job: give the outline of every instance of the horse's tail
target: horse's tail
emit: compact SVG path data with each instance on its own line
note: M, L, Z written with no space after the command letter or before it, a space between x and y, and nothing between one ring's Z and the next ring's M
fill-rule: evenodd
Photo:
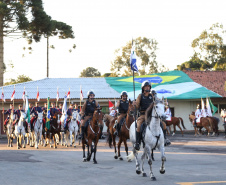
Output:
M108 129L108 136L107 141L109 145L110 148L112 148L112 142L113 140L111 135Z
M185 129L186 129L184 125L183 119L180 117L177 118L180 120L184 130Z

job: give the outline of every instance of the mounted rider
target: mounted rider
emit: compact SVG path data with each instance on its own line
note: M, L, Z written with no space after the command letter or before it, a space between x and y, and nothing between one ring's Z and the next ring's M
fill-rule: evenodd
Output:
M5 114L3 115L7 115L7 117L4 122L4 133L6 131L8 122L10 118L10 116L12 112L12 110L13 110L13 114L15 114L15 109L14 111L13 108L13 104L10 104L10 108L5 112L3 111L1 112Z
M72 104L70 104L70 106L66 113L67 113L67 117L66 121L64 125L64 133L65 131L65 134L68 129L68 124L71 120L72 119L72 115L73 111L76 111L76 109L72 108L75 106Z
M197 122L200 123L200 120L202 116L203 118L203 114L200 106L199 105L198 103L197 108L195 112L194 126L195 127L197 127Z
M43 111L41 107L39 106L39 102L36 102L35 105L37 105L33 107L30 113L30 114L34 115L31 120L30 122L31 126L31 130L33 130L34 126L34 124L36 121L38 117L38 113L42 113ZM43 124L45 124L45 120L43 117Z
M95 97L94 91L90 90L89 92L88 90L87 97L88 99L84 102L81 112L81 133L80 138L83 139L84 137L84 132L85 134L88 126L86 123L87 122L91 119L95 110L95 109L100 107L97 101L94 99Z
M129 105L129 101L126 99L128 99L128 95L126 91L122 91L121 94L121 100L118 101L116 105L116 112L120 114L119 115L116 121L115 122L114 128L117 129L114 133L114 135L118 135L120 131L121 127L121 126L125 120L126 118L127 113Z
M138 111L139 111L140 115L137 120L136 138L136 140L135 149L138 150L140 149L140 145L142 137L141 128L142 123L146 124L145 116L145 112L150 105L154 102L154 98L157 98L157 94L153 89L151 92L151 83L148 82L150 81L144 81L141 86L142 92L143 93L139 94L135 102L133 103L135 104ZM171 143L166 137L166 130L163 130L165 140L165 146L170 145ZM163 129L163 124L161 121L161 128Z
M165 112L166 116L166 121L171 121L172 119L172 115L168 104L167 106L166 104L165 108L166 108Z
M22 105L18 105L18 109L16 110L14 114L16 115L16 117L13 123L13 130L15 125L16 124L19 122L21 114L21 112L26 112L21 108L23 108ZM28 133L27 127L28 129L28 124L25 120L26 125L24 125L26 133Z

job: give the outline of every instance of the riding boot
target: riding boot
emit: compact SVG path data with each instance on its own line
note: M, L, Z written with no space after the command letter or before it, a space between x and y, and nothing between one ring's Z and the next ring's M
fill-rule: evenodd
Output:
M141 137L141 133L136 131L136 142L134 148L139 151L140 149Z
M78 137L78 139L84 139L85 127L83 126L81 126L81 133Z
M114 126L115 130L114 134L115 136L118 135L119 131L118 133L118 124L116 122Z
M164 136L164 142L165 140L164 146L169 146L171 144L170 140L166 138L166 130L163 130Z
M195 118L194 123L194 127L197 127L197 123Z
M106 137L103 133L103 126L100 127L101 134L100 138L103 139L107 138Z

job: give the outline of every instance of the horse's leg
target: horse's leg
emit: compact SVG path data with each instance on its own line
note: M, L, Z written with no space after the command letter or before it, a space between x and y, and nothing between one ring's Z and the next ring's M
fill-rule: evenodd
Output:
M111 135L113 139L113 143L115 151L115 155L114 158L117 159L118 159L117 151L116 144L116 140L115 142L116 136L113 134L111 134Z
M70 131L70 147L72 147L72 139L73 135L72 137L72 131Z
M39 133L35 132L35 148L38 149L38 134Z
M25 134L23 135L23 139L24 145L23 143L23 148L27 148L26 147Z
M86 162L87 161L85 153L85 140L83 138L82 142L83 154L83 162Z
M172 135L173 137L175 134L176 130L176 126L177 125L173 124L174 131Z
M166 173L165 172L164 162L166 161L165 152L164 143L162 143L159 148L161 154L162 164L160 168L160 173L162 174Z
M53 137L54 143L54 148L56 149L57 148L56 143L56 138L55 133Z
M180 130L181 130L182 136L183 137L184 136L183 131L179 123L178 125L177 125Z
M136 173L139 174L141 173L140 166L140 164L138 160L138 153L133 147L133 155L135 156L136 166Z
M147 176L144 170L144 162L146 154L146 148L144 148L141 158L142 164L141 170L143 177L147 177Z
M122 139L123 138L119 137L118 146L118 157L121 161L122 159L120 153L120 149L122 141Z
M128 152L127 139L125 137L124 140L125 150L128 157Z
M19 136L17 136L17 149L20 149L19 144Z
M90 138L88 141L88 145L87 149L88 147L87 157L87 161L91 161L90 160L92 156L92 154L94 150L94 148L92 144L92 140ZM89 152L89 150L90 150L90 151Z
M151 152L149 147L146 147L146 151L148 159L148 162L150 170L150 177L152 181L155 181L156 179L153 173L152 168L152 158L151 160L152 156L151 158Z
M208 133L207 136L211 135L210 134L210 130L208 126L205 126L205 130L206 129Z
M93 160L93 164L97 164L96 157L97 146L97 142L95 142L93 150L94 155Z
M8 142L8 147L10 147L10 138L9 134L7 134Z

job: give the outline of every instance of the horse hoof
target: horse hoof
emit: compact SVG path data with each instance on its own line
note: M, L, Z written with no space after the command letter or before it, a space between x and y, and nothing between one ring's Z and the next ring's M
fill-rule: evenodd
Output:
M93 161L93 164L97 164L97 161Z
M72 145L69 146L72 147Z
M160 170L160 173L163 174L165 173L165 170Z
M156 181L156 178L155 177L151 177L152 182L153 181Z
M143 173L143 177L147 177L147 174L145 173Z
M17 149L20 149L20 147L17 147Z
M114 156L115 159L118 159L118 156Z
M73 147L76 148L76 146Z
M83 162L87 162L87 159L85 158L83 158Z
M123 158L121 157L119 157L119 160L123 160Z
M57 147L53 147L56 149L57 149Z
M10 145L7 146L10 147Z
M142 173L141 172L140 170L136 170L136 172L138 175Z

